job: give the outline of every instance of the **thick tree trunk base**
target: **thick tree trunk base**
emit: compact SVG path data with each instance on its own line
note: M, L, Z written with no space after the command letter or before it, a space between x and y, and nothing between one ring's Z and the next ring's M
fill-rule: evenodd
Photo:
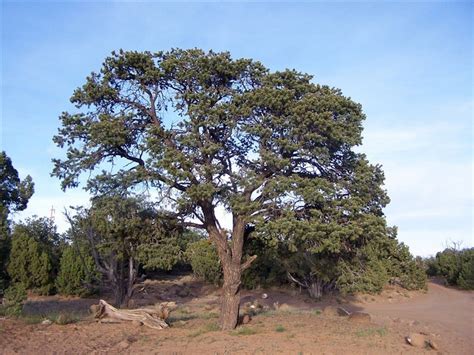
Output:
M240 290L236 293L227 293L226 295L225 289L222 298L221 311L220 324L222 330L230 330L234 329L237 325L239 315L240 299Z
M322 291L323 291L321 283L317 282L313 282L312 284L311 282L309 289L308 287L308 292L311 298L316 299L318 300L322 298Z
M148 327L155 329L162 329L170 326L165 322L171 311L176 308L176 304L173 302L167 302L155 305L153 308L144 308L129 310L124 310L118 309L109 304L105 300L100 300L99 304L96 310L94 317L100 320L106 319L107 323L110 319L120 321L137 321Z

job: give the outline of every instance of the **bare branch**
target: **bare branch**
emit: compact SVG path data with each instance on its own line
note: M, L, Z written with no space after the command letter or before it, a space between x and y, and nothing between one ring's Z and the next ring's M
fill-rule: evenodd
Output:
M249 268L251 265L253 261L257 259L257 255L253 255L248 258L247 259L242 265L241 263L241 270L242 272Z

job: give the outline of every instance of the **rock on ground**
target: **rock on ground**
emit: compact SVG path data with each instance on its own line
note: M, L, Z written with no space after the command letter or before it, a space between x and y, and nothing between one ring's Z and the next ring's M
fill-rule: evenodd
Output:
M423 334L417 333L410 333L406 338L407 343L415 347L422 348L424 348L426 345L426 338Z

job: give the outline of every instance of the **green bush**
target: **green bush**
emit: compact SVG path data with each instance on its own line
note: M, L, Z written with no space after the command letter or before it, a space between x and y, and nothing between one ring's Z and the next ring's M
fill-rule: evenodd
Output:
M191 265L194 275L207 281L215 284L219 283L222 277L222 270L216 249L210 240L204 239L193 243L189 244L185 253L185 257Z
M474 290L474 248L469 249L465 250L461 256L461 267L458 279L457 280L457 285L463 289Z
M50 258L46 251L42 249L40 243L28 234L27 230L21 226L17 226L14 230L12 236L12 242L9 263L7 269L12 282L22 284L26 289L30 289L41 294L50 294L54 288L52 270L52 266Z
M6 312L8 315L12 315L16 316L20 315L22 310L24 301L27 299L27 295L25 286L21 283L12 284L11 286L4 291L4 303L6 307Z
M405 272L400 276L400 285L404 288L408 290L418 290L426 288L427 276L426 272L423 265L417 260L412 260L406 264Z
M270 248L261 240L257 238L250 238L244 247L244 253L247 257L253 255L257 255L257 259L253 261L250 267L243 272L241 282L242 280L242 286L247 289L254 289L261 286L266 287L274 285L280 285L287 281L286 272L282 265L281 260L282 257L275 248Z
M447 249L442 252L436 255L436 267L438 276L443 276L446 280L449 285L456 285L459 275L461 268L460 252L456 250L452 249Z
M64 295L70 295L85 296L91 294L93 291L93 284L100 276L96 269L96 267L93 259L87 251L86 248L80 248L73 245L65 247L60 262L60 270L55 284L58 292Z
M427 272L429 276L439 276L444 278L449 285L459 286L464 289L474 289L474 248L469 248L460 250L455 247L446 248L444 251L437 253L435 257L429 258L424 261L427 267Z
M354 261L352 264L344 261L340 264L340 275L337 281L337 288L344 294L351 294L360 292L363 293L379 293L388 282L389 278L386 268L382 261L376 259L372 259L362 263L358 260Z
M390 254L390 258L387 258L383 261L387 268L388 273L392 283L396 283L408 290L417 290L426 288L427 275L426 274L425 266L421 258L414 258L412 254L409 252L409 248L403 242L395 245Z
M4 291L8 286L9 281L9 277L6 268L7 264L8 256L10 252L10 239L9 232L6 226L2 222L2 209L0 205L0 297L3 295Z

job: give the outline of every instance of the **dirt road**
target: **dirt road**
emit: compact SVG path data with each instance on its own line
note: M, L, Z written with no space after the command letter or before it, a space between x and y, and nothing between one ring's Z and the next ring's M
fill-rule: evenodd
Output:
M413 322L419 323L420 326L429 325L430 329L434 329L439 333L441 337L449 337L456 343L460 343L464 344L463 349L468 353L474 353L474 292L464 291L448 288L432 282L428 283L428 293L391 304L387 300L360 305L364 310L380 320L407 320Z

